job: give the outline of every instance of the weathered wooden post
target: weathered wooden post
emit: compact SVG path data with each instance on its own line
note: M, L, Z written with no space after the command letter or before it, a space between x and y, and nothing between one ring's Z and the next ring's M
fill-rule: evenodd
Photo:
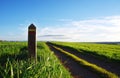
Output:
M35 60L35 62L37 62L37 58L36 47L36 28L32 23L28 28L28 48L29 56L31 60Z

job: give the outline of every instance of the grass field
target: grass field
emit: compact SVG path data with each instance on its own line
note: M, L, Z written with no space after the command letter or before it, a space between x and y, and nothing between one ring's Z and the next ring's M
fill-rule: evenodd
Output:
M66 68L64 67L63 66L55 55L49 48L46 44L45 42L37 42L37 64L31 62L28 56L27 42L0 42L0 78L72 78L72 77ZM120 62L120 45L106 44L87 43L86 43L68 42L52 42L53 44L62 46L63 47L67 47L70 51L78 50L76 51L85 54L89 54L94 56L100 59L104 60L104 59L110 62ZM85 60L78 57L72 54L62 50L63 49L55 48L57 49L64 53L70 57L71 57L84 66L88 69L89 68L93 70L97 70L94 72L99 72L108 76L112 76L116 78L117 78L117 76L108 71L104 70L104 69L93 64L85 61ZM112 77L107 77L110 78ZM107 78L106 76L105 78Z
M76 56L75 55L63 50L64 49L59 48L55 46L53 47L55 48L61 52L65 54L73 59L78 63L87 69L91 69L91 71L92 71L99 75L99 77L106 78L118 78L118 76L117 75L106 70L96 65L86 61L86 60L80 58Z
M62 66L60 62L57 58L53 53L53 52L50 51L47 45L43 42L38 42L37 45L38 43L37 54L38 57L36 58L38 59L37 64L31 63L29 59L28 58L27 42L0 42L0 78L72 78L69 72Z
M107 44L103 44L89 43L84 43L70 42L53 42L54 44L61 45L65 47L68 47L70 49L74 49L80 52L85 53L91 54L101 59L105 59L111 62L120 62L120 45Z

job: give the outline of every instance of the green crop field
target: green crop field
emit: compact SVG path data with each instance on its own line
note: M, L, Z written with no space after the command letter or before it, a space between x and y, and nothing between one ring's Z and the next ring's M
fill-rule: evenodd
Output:
M60 61L55 55L49 48L51 46L46 45L46 43L44 42L37 42L37 63L35 63L28 58L28 46L27 48L28 43L26 42L8 42L2 41L4 42L0 42L0 78L72 78L72 77L69 71L62 65ZM102 74L105 75L105 76L102 77L108 78L112 78L111 77L112 76L116 78L118 78L119 77L115 74L100 67L95 65L95 64L85 61L87 60L81 59L81 58L64 50L65 46L68 50L70 50L74 52L74 50L83 54L93 55L94 56L99 59L106 60L109 62L114 62L119 63L120 61L120 45L110 44L104 44L88 43L70 42L53 42L51 43L55 46L57 45L58 47L53 47L55 48L63 53L67 55L71 58L71 57L78 62L83 66L83 68L94 70L93 73L95 70L95 74L97 72L102 75ZM63 47L60 49L59 45ZM110 77L104 77L107 76L110 76Z
M105 59L111 62L120 62L120 45L115 44L117 45L113 44L102 44L90 43L86 43L72 42L52 42L52 43L66 47L68 47L70 49L74 49L80 52L85 53L91 54L101 59Z
M28 57L27 42L0 42L0 78L72 78L69 72L62 66L60 62L57 58L52 51L50 51L47 45L43 42L38 42L37 49L37 60L38 58L37 64L30 62L30 59L29 61Z

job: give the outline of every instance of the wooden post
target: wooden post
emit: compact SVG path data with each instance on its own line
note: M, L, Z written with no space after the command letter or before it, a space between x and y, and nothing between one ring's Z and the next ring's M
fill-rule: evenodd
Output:
M36 28L32 23L28 28L28 46L29 58L30 56L31 60L35 60L35 62L37 62L37 58L36 47Z

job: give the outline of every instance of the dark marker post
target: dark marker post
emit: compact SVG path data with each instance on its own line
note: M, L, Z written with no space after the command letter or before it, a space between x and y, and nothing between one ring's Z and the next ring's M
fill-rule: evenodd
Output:
M37 58L36 47L36 29L35 25L31 24L28 28L28 46L29 58L30 56L31 60L35 60L35 62L37 62Z

